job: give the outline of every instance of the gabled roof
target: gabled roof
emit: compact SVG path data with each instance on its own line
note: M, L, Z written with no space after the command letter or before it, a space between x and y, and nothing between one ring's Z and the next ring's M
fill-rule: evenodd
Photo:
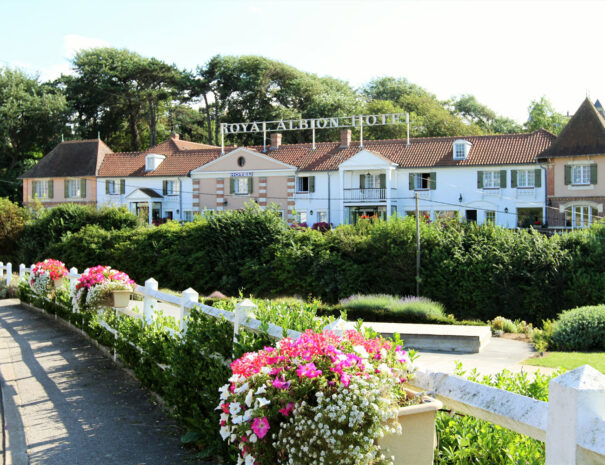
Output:
M587 98L566 125L551 146L540 155L539 159L543 160L551 157L596 154L605 154L605 119L601 113Z
M216 146L205 144L182 140L176 134L172 134L170 138L146 150L147 153L158 153L163 154L172 153L189 150L195 151L207 149L216 149Z
M96 176L106 154L112 154L112 150L103 142L97 139L92 140L86 140L66 141L59 144L47 154L33 167L21 176L21 178L41 178Z
M160 199L164 197L152 189L150 188L137 188L137 189L133 191L126 196L126 198L137 198L141 197L154 198L158 198Z

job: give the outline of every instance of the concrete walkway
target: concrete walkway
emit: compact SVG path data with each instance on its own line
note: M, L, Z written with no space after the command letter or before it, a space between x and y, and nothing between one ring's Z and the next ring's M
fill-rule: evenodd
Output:
M173 421L168 419L137 382L116 366L81 336L44 315L22 308L15 299L0 301L0 369L5 428L5 464L82 465L156 465L201 463L181 447L179 437L182 433Z
M523 365L519 363L537 354L532 345L526 342L518 341L502 338L492 337L490 341L480 353L464 354L437 352L419 351L420 356L417 361L428 370L449 373L453 373L455 369L455 361L461 361L464 369L468 372L475 368L482 374L495 374L505 369L515 372L524 371L530 373L540 372L546 374L550 374L557 370L552 368Z

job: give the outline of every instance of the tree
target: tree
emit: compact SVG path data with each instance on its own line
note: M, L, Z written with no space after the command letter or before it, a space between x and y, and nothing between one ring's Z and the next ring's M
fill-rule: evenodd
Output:
M1 68L0 73L0 196L8 197L15 201L21 201L20 183L15 179L21 175L61 140L61 135L67 132L66 124L68 117L66 101L60 90L51 84L40 84L37 77L32 77L20 70Z
M459 116L468 124L474 124L481 128L486 133L493 133L497 134L504 133L515 133L522 132L522 126L517 123L512 119L499 116L487 106L478 102L476 98L472 95L467 94L451 100L448 104L451 108L452 113Z
M569 118L555 111L549 100L548 101L544 95L538 100L533 100L528 108L529 117L525 125L526 130L533 131L540 129L544 129L556 134L560 132L566 124Z

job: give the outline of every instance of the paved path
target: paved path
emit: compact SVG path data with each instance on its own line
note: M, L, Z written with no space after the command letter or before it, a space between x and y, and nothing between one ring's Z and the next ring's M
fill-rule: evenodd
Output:
M137 382L116 366L81 336L43 315L19 306L17 300L0 300L0 371L6 422L6 452L13 464L27 463L23 461L24 451L19 449L19 442L26 444L28 463L49 465L162 465L199 463L180 445L179 436L181 432L173 421L168 419Z
M419 352L420 356L418 360L426 369L448 373L453 373L455 368L455 361L462 362L464 371L470 372L474 367L482 374L494 374L506 369L515 372L524 371L530 373L538 371L545 374L552 373L557 370L552 368L523 365L520 362L534 356L536 352L532 345L526 342L518 341L502 338L492 337L490 341L480 353L468 354L461 354L423 351Z

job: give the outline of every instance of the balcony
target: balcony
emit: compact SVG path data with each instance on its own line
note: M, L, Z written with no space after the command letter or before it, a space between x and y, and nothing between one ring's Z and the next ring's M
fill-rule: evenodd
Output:
M379 203L386 202L386 188L366 188L362 189L356 188L344 188L344 202L357 203Z

